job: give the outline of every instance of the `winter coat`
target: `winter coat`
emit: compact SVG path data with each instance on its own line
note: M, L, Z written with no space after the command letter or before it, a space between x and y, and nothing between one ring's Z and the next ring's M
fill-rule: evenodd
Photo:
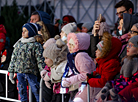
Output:
M4 25L0 24L0 57L3 49L4 49L6 42L6 31ZM0 64L1 66L1 61Z
M88 80L89 85L92 87L97 87L102 88L104 86L107 81L114 79L115 75L117 75L120 71L121 66L119 60L118 55L121 50L122 45L120 40L116 38L112 37L111 42L112 42L112 46L110 51L108 55L106 57L97 59L96 60L98 64L98 68L97 66L96 71L93 72L93 76L96 77L94 76L99 75L102 77L100 78L92 78Z
M88 85L85 86L83 90L80 91L82 83L80 82L85 82L87 78L86 74L91 72L95 70L95 68L96 68L94 63L89 55L85 52L79 52L75 57L74 62L75 60L75 66L79 73L79 74L74 75L69 77L69 79L71 83L71 85L76 85L74 84L80 83L79 91L75 96L75 98L79 97L80 98L85 102L87 102L87 88L86 86ZM74 41L76 45L75 44L74 52L76 52L80 50L87 50L89 48L90 42L90 35L86 33L80 33L74 34L76 33L70 33L67 38L68 41L68 43L71 37ZM92 89L94 88L90 88L91 97L90 95L91 100L92 100L94 93L91 92L96 92L97 90ZM68 44L69 46L69 43Z
M14 48L12 55L10 64L8 70L8 72L13 73L28 73L36 75L40 72L37 71L42 71L45 66L44 59L42 55L43 51L43 49L40 43L36 42L31 42L23 43L20 41L19 41Z

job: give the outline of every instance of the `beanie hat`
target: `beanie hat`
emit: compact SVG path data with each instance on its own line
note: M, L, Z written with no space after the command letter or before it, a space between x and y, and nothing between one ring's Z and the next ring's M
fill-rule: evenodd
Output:
M38 26L38 24L32 23L27 23L23 25L22 28L24 27L29 31L28 36L31 37L32 37L38 34L38 29L39 31Z
M138 35L134 36L133 37L129 39L129 43L130 42L134 44L134 47L138 48Z
M92 23L86 22L88 23L83 23L82 27L84 27L88 29L88 32L92 27Z
M61 30L68 35L68 34L72 32L76 32L77 28L77 26L75 22L71 23L69 23L64 26L63 27Z
M64 42L60 39L56 40L56 43L49 44L51 45L49 46L47 46L44 51L43 53L43 57L46 57L52 60L54 65L57 65L61 62L67 59L66 57L68 52L67 47L68 46L64 43L66 42Z
M102 51L103 43L103 41L101 41L96 45L99 50Z

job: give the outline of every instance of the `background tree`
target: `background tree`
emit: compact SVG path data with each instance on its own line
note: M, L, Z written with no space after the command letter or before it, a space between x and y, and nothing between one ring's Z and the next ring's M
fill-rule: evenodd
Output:
M6 4L4 6L1 11L1 15L5 18L5 23L4 25L6 29L7 33L7 34L6 36L10 38L10 45L13 46L13 45L22 35L22 25L27 22L27 21L29 17L27 17L20 13L18 8L16 0L13 0L12 5L10 6L7 5L7 0L6 0Z

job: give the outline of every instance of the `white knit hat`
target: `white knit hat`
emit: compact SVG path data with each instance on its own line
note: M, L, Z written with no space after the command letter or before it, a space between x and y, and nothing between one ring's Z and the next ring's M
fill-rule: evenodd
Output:
M61 30L68 35L68 34L72 32L76 32L77 28L77 26L75 22L71 23L69 23L64 26L63 27Z

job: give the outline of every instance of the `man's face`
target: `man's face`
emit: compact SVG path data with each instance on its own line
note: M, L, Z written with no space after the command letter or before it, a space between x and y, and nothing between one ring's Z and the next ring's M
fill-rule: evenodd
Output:
M116 14L120 19L123 18L123 14L122 16L123 13L128 13L128 12L124 6L119 7L117 9L117 13Z
M31 15L30 19L30 23L35 23L39 21L39 15Z

